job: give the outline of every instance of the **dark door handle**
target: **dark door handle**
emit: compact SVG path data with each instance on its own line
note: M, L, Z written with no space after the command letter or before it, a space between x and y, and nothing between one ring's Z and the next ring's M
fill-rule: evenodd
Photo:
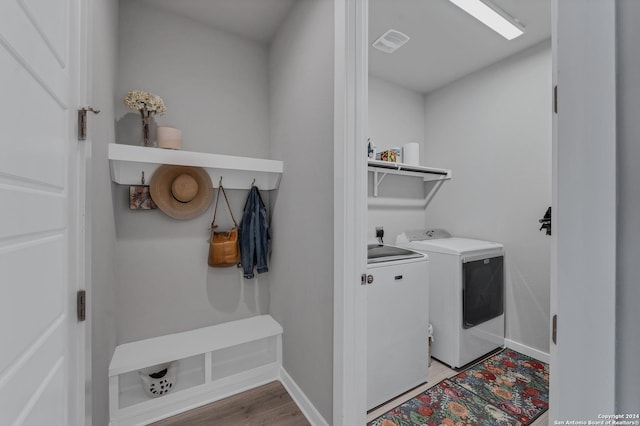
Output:
M543 218L539 219L539 223L541 223L540 231L544 229L546 230L546 235L551 235L551 226L552 220L551 211L551 207L548 207L548 208Z

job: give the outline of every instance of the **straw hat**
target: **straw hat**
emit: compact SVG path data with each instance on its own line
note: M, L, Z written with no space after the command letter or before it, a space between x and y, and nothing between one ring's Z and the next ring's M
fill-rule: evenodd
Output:
M150 182L150 191L152 199L163 212L174 219L191 219L201 214L209 208L213 198L213 186L209 175L203 168L197 167L170 165L162 165L154 173Z

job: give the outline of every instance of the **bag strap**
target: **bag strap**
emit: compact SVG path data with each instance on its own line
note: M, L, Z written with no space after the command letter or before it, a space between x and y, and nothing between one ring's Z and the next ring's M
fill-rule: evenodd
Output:
M216 227L215 222L216 217L217 213L218 204L220 193L221 191L223 194L235 227L239 227L235 219L231 208L225 191L223 186L219 185L218 193L216 198L216 202L214 210L213 220L212 221L211 226L212 232L215 227Z

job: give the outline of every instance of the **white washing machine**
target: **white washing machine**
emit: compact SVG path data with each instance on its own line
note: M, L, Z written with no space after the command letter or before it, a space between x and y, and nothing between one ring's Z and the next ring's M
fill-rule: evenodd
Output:
M391 246L373 244L368 249L367 286L366 290L367 306L367 410L371 409L427 381L428 371L428 308L429 304L428 267L428 257L421 253Z
M504 296L504 247L499 243L463 238L452 237L444 230L405 231L399 235L396 242L398 246L426 253L429 257L430 321L433 326L432 356L453 368L459 368L485 355L498 348L504 347L505 339Z

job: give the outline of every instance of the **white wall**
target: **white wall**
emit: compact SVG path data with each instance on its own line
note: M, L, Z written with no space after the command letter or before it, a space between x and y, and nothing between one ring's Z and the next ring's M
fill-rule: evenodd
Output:
M423 143L425 134L424 105L424 95L393 83L369 75L368 134L374 144L381 150L396 146L401 148L405 143L414 142Z
M93 240L90 248L91 274L91 287L89 311L91 316L91 387L92 399L86 403L91 405L91 414L94 426L99 426L108 424L108 368L116 343L116 291L117 287L115 253L115 229L112 190L107 153L107 144L115 139L113 96L115 85L117 54L118 0L96 0L91 3L90 31L92 80L91 89L91 105L101 110L101 114L89 116L89 131L92 156L88 176L89 200L88 219L91 223L88 230Z
M271 145L273 158L284 160L284 172L274 205L272 222L273 248L270 277L271 286L270 313L284 327L283 342L283 366L330 425L332 417L333 335L333 117L334 3L328 0L302 0L295 5L272 43L270 58L270 89Z
M539 220L551 204L551 57L550 42L545 42L451 84L426 96L426 141L423 160L431 166L452 169L453 179L445 183L427 210L426 226L446 228L454 235L500 242L506 249L506 292L507 338L544 352L549 353L550 238L538 230Z
M637 112L640 107L640 77L637 72L640 62L640 56L636 46L640 33L636 22L640 15L640 3L633 0L625 0L617 3L618 75L617 107L618 111L618 165L618 200L616 318L616 413L637 413L640 409L639 399L640 391L640 365L637 361L640 345L637 328L640 323L640 287L638 281L640 266L637 261L640 250L640 194L637 189L640 178L640 171L637 165L640 160L640 147L637 136L640 132L640 124L637 119Z
M401 147L408 142L418 142L422 153L424 149L425 125L425 106L424 95L369 75L368 108L368 134L373 144L380 150L396 147ZM371 205L368 210L368 238L375 238L375 227L383 226L385 233L384 243L394 244L397 234L406 230L423 228L425 221L425 209L403 207L399 203L397 207L384 207ZM384 198L424 198L424 186L420 179L387 175L379 186L379 197ZM373 173L368 173L369 187L368 192L370 198L373 194Z
M121 101L130 89L148 90L164 98L167 114L158 118L158 122L183 129L184 150L265 158L269 156L268 93L268 52L264 46L209 27L138 1L120 1L120 31L116 101L118 143L138 143L141 125L138 116L126 109ZM192 220L183 221L171 219L160 211L129 211L128 206L128 187L118 186L114 196L114 203L117 234L117 266L120 285L118 293L118 343L156 336L252 316L268 312L269 292L266 273L253 280L244 280L240 268L211 268L207 265L208 239L213 206L204 214ZM237 221L240 218L247 190L232 190L228 193ZM229 228L233 223L221 205L219 229Z
M140 1L121 0L118 81L116 93L116 112L119 123L118 143L139 144L140 124L137 112L127 109L121 101L129 90L138 89L149 91L163 97L168 113L155 119L160 124L180 128L183 132L183 150L266 158L268 155L268 102L267 49L262 45L163 10Z

